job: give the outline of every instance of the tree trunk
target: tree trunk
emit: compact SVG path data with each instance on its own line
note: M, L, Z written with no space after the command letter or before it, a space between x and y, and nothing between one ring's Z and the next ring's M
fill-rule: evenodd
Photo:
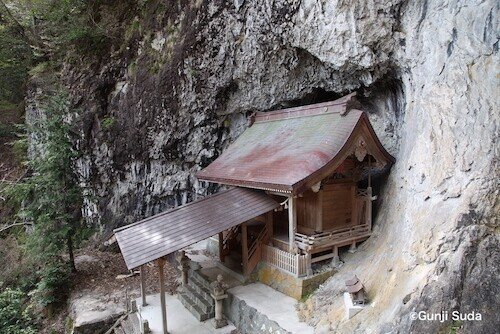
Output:
M69 259L72 273L77 271L74 258L73 245L73 243L71 235L68 235L67 238L67 244L69 256Z

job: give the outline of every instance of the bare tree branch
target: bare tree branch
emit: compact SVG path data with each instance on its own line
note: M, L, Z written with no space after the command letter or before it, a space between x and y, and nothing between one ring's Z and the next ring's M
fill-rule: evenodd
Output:
M14 223L9 225L2 228L0 228L0 233L9 229L16 226L33 226L33 223L27 223L23 222L25 223Z

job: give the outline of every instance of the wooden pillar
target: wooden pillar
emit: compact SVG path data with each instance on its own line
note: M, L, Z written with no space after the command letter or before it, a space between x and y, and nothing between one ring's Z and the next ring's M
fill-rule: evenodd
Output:
M247 230L247 226L244 222L241 226L242 236L241 234L242 250L243 275L247 275L248 259L248 245Z
M221 262L224 262L225 258L225 254L223 252L223 243L224 241L223 232L221 232L218 234L219 242L219 258Z
M371 157L372 156L368 155L368 188L371 188Z
M291 252L294 250L295 246L295 235L297 228L297 219L296 200L297 199L292 196L290 196L288 201L289 231L289 251Z
M351 224L357 225L358 223L358 210L357 189L356 184L353 184L351 187L351 211Z
M317 214L315 228L315 232L319 233L323 232L323 191L324 190L320 189L317 194Z
M369 165L368 177L367 198L368 202L366 204L366 214L365 221L369 226L371 230L372 218L372 197L371 176L371 157L369 154L368 159L368 167Z
M142 305L142 306L146 306L147 305L146 298L146 288L145 283L146 285L145 278L145 270L144 265L141 265L140 268L141 289Z
M165 259L161 258L157 260L159 274L160 292L161 313L162 321L162 333L164 334L168 334L167 325L167 311L166 307L165 286L164 267Z
M365 222L367 223L371 230L372 222L372 189L373 188L369 187L367 189L367 194L366 213Z

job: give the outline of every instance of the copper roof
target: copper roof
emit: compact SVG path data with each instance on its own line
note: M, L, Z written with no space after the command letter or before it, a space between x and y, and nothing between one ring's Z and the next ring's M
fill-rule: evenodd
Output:
M394 159L383 147L377 137L364 111L349 108L355 105L354 93L335 101L269 112L261 112L256 114L254 123L212 163L197 174L198 179L217 183L290 193L299 193L333 172L352 151L357 139L361 135L366 142L370 153L382 164L392 163Z
M279 204L263 192L244 188L233 188L178 207L127 226L115 230L116 238L128 268L132 269L146 263L157 259L200 241L276 208Z

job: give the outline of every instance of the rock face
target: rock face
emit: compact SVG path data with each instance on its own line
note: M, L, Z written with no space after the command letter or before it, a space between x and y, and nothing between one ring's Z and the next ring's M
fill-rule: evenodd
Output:
M346 257L346 264L303 307L303 315L322 332L397 333L417 333L445 331L454 326L463 326L466 332L490 333L500 326L496 311L500 298L498 272L498 143L498 4L494 1L402 1L236 0L232 1L182 1L168 9L160 3L143 5L133 22L123 22L124 39L100 57L91 57L66 66L62 76L73 95L72 101L81 135L78 146L84 155L77 165L88 197L85 207L85 218L107 230L217 190L195 180L193 174L214 159L244 128L248 113L332 99L357 89L378 135L397 161L381 190L373 236L354 254ZM347 322L343 317L342 302L343 278L355 272L367 288L372 306ZM428 321L411 319L411 312L425 311L438 314L441 310L482 313L482 321Z

